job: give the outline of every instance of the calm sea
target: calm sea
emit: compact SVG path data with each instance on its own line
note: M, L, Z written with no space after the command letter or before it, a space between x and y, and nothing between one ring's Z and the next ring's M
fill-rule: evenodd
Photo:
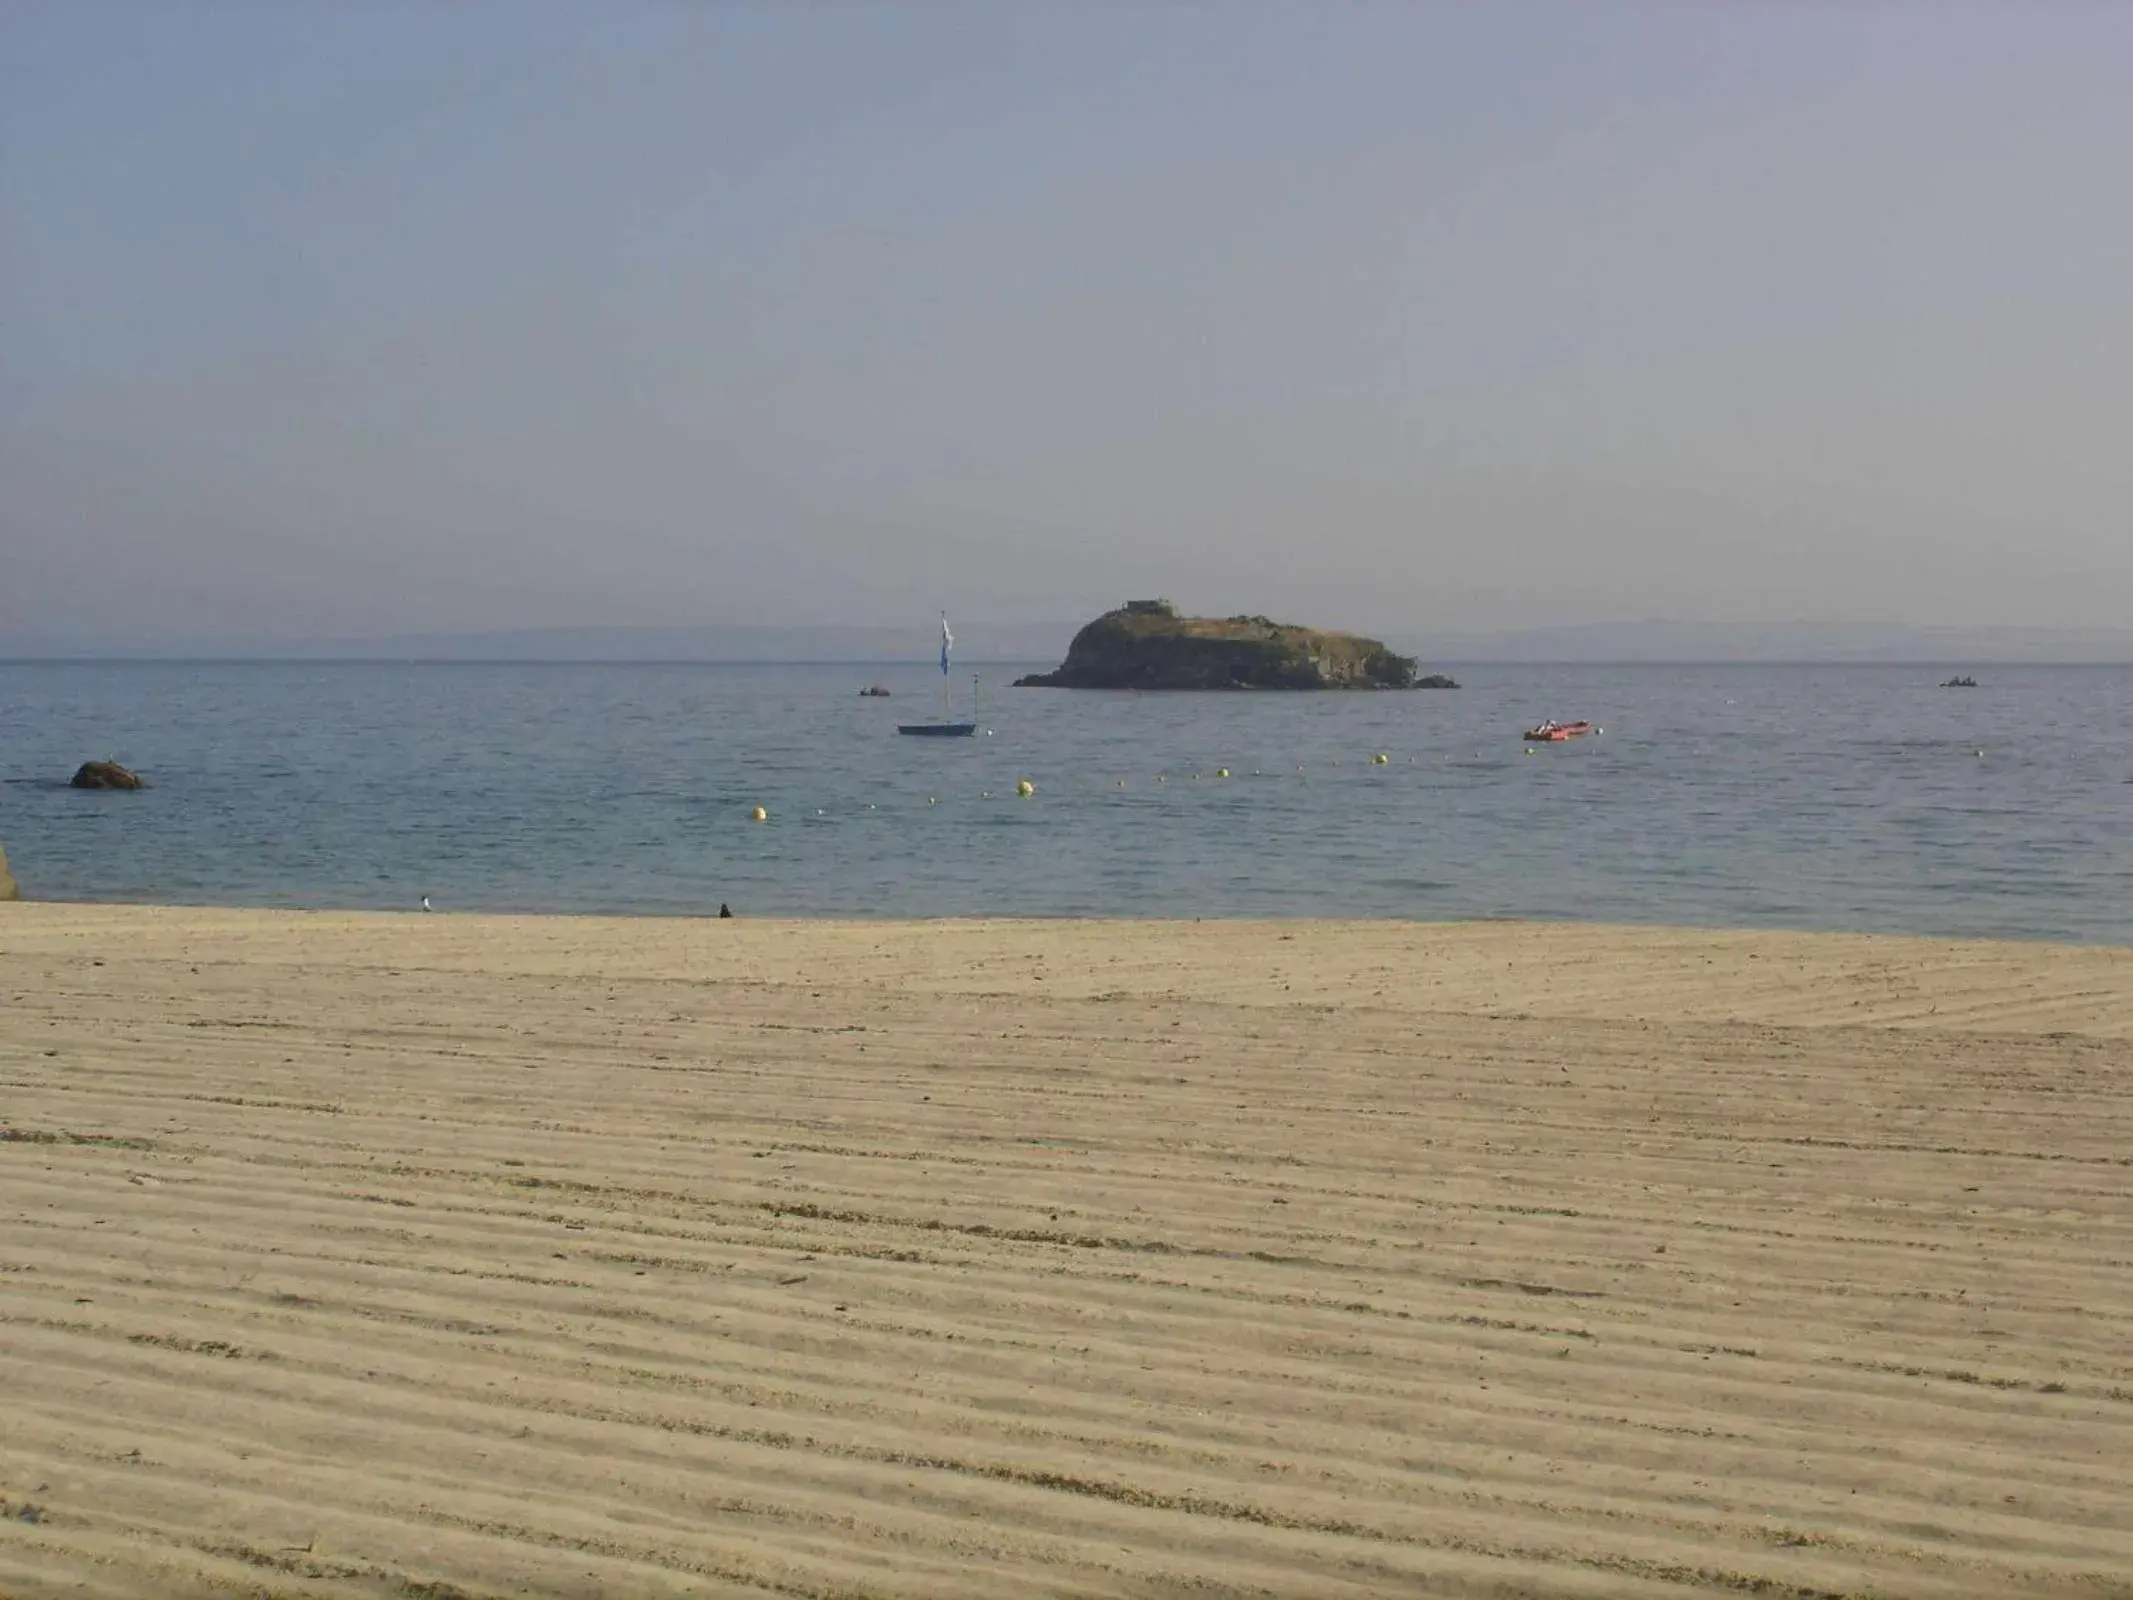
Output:
M858 916L1031 915L1571 918L2133 941L2133 670L2110 668L1992 668L1973 691L1937 688L1946 671L1914 667L1458 667L1462 691L1395 695L1123 695L1008 689L1017 669L982 668L979 739L899 738L894 724L939 710L939 675L921 666L0 663L0 838L27 893L40 898L296 906L519 910ZM74 793L63 782L82 759L111 756L140 769L155 786L138 794ZM1529 752L1519 732L1544 715L1600 722L1601 737ZM858 697L878 680L894 698Z

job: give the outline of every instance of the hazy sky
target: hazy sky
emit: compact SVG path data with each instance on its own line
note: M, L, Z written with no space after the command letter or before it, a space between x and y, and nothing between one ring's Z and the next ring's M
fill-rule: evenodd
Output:
M244 3L0 0L0 642L78 630L290 637L566 624L1074 619L1139 594L1401 633L1617 617L2124 625L2133 612L2133 4L1136 4Z

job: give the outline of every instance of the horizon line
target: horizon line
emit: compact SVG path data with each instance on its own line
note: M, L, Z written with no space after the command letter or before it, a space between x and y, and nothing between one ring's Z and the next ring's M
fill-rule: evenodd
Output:
M101 665L535 666L679 666L867 668L900 667L932 671L931 665L904 658L617 656L492 656L225 654L127 655L92 653L0 655L0 666ZM2133 668L2133 657L2077 659L2021 656L1994 658L1851 656L1594 656L1564 657L1430 657L1429 666L1468 668L1575 666L1642 667L1869 667L1894 669L1995 668ZM960 665L1002 667L1042 666L1050 657L978 658ZM1233 692L1151 690L1155 693Z

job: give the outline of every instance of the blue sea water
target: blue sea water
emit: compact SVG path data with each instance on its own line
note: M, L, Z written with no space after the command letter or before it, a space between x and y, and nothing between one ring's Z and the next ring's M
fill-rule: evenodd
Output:
M1937 688L1947 671L1915 667L1469 667L1457 693L1133 695L1011 689L1011 669L985 668L979 739L899 738L896 723L939 713L939 674L925 667L658 665L0 663L0 842L35 898L256 905L468 909L767 915L1294 916L1582 919L2133 941L2133 669L1996 667L1971 691ZM73 792L64 783L80 760L111 756L143 771L155 787L133 795ZM1599 722L1601 737L1528 751L1522 728L1546 715ZM894 698L858 697L875 680Z

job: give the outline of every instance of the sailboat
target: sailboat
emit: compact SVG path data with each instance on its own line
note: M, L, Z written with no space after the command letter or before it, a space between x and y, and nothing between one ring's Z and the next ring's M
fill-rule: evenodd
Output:
M940 664L943 680L942 719L936 722L898 725L901 735L944 737L969 737L976 733L976 677L973 676L973 700L972 721L954 721L951 708L949 679L953 638L944 612L941 618Z

